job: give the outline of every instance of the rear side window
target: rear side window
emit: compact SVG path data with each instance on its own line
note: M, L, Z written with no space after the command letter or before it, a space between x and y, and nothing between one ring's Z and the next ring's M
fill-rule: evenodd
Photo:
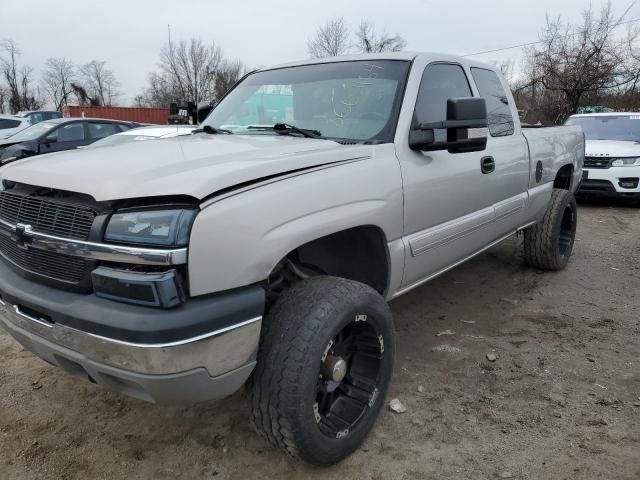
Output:
M414 128L417 128L419 124L446 121L447 117L447 100L451 98L472 97L471 89L464 70L460 65L452 64L431 64L425 68L418 94L414 116ZM438 128L435 132L435 141L446 141L446 130Z
M477 68L472 68L471 71L481 97L485 98L487 106L488 124L489 131L492 137L508 136L514 134L514 121L507 95L502 85L498 76L495 72L489 70Z
M125 124L115 124L121 133L122 132L132 129L132 126Z
M100 139L111 135L119 132L115 125L111 123L89 123L89 134L92 139Z
M20 120L6 119L0 119L0 129L5 129L14 128L18 127L21 123Z

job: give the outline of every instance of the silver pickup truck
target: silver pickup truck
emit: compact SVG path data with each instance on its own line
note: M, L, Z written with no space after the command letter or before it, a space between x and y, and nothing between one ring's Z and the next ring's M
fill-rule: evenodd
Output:
M223 98L194 134L186 137L67 152L18 161L0 169L0 324L27 349L68 373L117 392L153 402L183 404L225 397L247 383L254 427L272 444L310 463L326 466L342 459L360 446L383 406L394 368L394 329L387 302L445 272L519 231L524 230L524 260L532 267L551 270L565 268L572 251L578 214L573 194L580 183L585 141L579 125L522 130L511 93L495 67L456 57L436 54L397 53L310 60L252 72Z

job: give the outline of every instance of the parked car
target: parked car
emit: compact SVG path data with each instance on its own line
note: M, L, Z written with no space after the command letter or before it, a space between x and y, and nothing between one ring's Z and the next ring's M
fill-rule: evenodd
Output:
M31 125L28 119L11 115L0 115L0 140L3 140L26 128Z
M94 148L106 146L113 146L136 141L142 141L167 138L172 138L178 136L190 135L196 128L195 126L183 125L173 125L171 126L148 126L136 128L107 137L100 140L86 147L87 148Z
M250 73L229 92L192 136L60 153L46 162L28 159L0 169L0 256L0 324L28 349L70 374L117 392L160 404L185 404L229 396L247 382L254 426L269 442L292 455L319 466L335 463L352 453L366 437L382 407L392 377L395 349L393 321L387 303L522 230L526 263L538 269L559 270L568 265L578 220L574 194L582 174L584 137L578 125L522 130L510 88L494 66L440 54L387 53L304 61Z
M586 152L582 183L577 194L584 197L604 196L627 199L640 206L640 113L631 113L613 112L607 113L583 114L571 116L566 123L570 125L578 125L582 127L586 138Z
M34 111L20 111L15 115L29 120L30 124L34 125L40 122L53 119L62 118L62 113L58 111L51 111L38 110Z
M0 142L0 164L30 156L66 150L74 149L80 146L88 145L105 137L128 130L137 126L135 123L101 119L73 118L61 118L45 121L31 126Z

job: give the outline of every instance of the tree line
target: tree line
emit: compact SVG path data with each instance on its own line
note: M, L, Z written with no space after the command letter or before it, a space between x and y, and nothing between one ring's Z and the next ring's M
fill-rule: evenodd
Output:
M243 62L239 60L226 59L222 49L213 41L207 44L197 37L188 41L182 40L176 43L168 43L162 47L156 71L151 72L148 76L148 86L134 98L134 105L142 107L163 107L175 102L182 105L192 102L197 105L202 102L214 102L218 100L243 76L247 69Z
M560 18L547 17L538 44L525 48L523 65L519 72L515 72L513 62L503 62L500 66L511 86L518 107L524 120L529 122L562 123L571 115L582 110L593 111L640 111L640 51L638 47L639 28L636 20L628 18L635 1L621 15L616 15L610 2L605 4L596 12L590 4L583 12L579 20L573 23Z
M21 52L16 43L8 38L0 42L0 113L15 113L19 111L47 108L62 110L66 105L107 106L118 105L122 97L121 86L114 73L103 60L93 60L85 64L77 64L67 57L52 57L45 60L39 79L34 68L21 62ZM206 46L202 40L194 38L187 42L183 40L173 44L169 43L162 48L156 70L149 74L147 87L133 101L134 106L166 107L172 102L183 104L190 102L213 101L220 98L247 70L241 61L224 59L222 49L212 42Z
M640 111L640 51L637 46L640 30L638 20L629 18L629 13L635 2L617 16L609 1L596 12L590 4L576 23L548 16L537 43L524 49L522 65L517 68L513 61L501 62L499 66L510 85L523 120L527 122L562 123L570 115L584 108ZM115 105L122 96L119 82L103 60L94 60L81 66L64 57L46 59L39 81L32 67L20 63L20 51L14 42L6 40L0 44L0 113L34 109L47 105L59 110L70 103L84 105ZM197 38L166 43L161 49L156 69L148 74L147 85L132 101L135 106L164 107L173 102L181 104L217 101L249 70L241 60L226 58L221 47L211 40L208 44ZM390 35L366 19L351 28L342 16L325 20L308 38L307 51L311 58L336 56L355 53L396 52L406 48L406 40L399 34Z
M49 106L56 110L60 110L71 102L80 105L112 105L120 97L119 84L114 74L106 65L105 61L93 60L86 64L78 65L65 57L47 58L42 71L40 81L36 78L34 68L20 62L21 52L15 42L7 39L0 43L0 113L15 113L22 110L34 110Z
M188 41L182 40L176 43L167 43L161 50L157 70L148 74L148 87L134 98L134 105L139 106L165 106L172 102L184 104L191 102L198 104L202 102L215 103L249 70L241 60L225 58L223 51L214 41L206 44L200 39L194 38ZM339 55L355 52L376 52L401 51L407 43L400 35L389 35L385 32L379 32L370 21L361 21L352 38L350 30L343 18L334 18L320 26L308 43L308 52L311 57L321 57Z

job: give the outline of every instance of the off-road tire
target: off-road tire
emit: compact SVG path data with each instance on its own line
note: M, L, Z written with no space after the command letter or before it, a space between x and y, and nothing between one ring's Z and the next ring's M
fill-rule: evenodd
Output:
M561 270L567 266L574 244L577 222L577 208L576 201L572 192L562 189L553 189L550 203L541 222L524 230L524 257L527 264L532 267L547 270Z
M285 292L264 319L256 369L249 382L248 393L252 411L252 422L255 428L268 442L291 456L318 466L335 464L350 454L360 446L370 431L383 405L392 374L394 355L394 336L391 314L388 306L380 294L364 284L335 277L319 276L301 281ZM384 345L376 394L368 402L363 414L349 433L334 439L322 432L314 412L321 362L329 341L347 325L364 315L380 335Z

